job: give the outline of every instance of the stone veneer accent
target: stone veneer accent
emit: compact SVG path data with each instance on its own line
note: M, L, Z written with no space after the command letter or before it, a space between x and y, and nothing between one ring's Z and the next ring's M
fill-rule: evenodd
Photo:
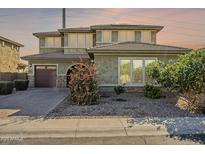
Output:
M65 75L58 75L56 79L56 87L59 88L66 88L67 80L67 76ZM35 87L35 77L32 75L28 75L29 85L30 89L31 88Z
M99 84L117 84L118 82L118 57L116 56L101 56L95 55L95 65L96 67L98 80Z
M57 78L57 88L66 88L67 80L67 76L65 75L58 75Z
M29 86L31 88L35 87L34 86L34 81L35 83L34 79L34 75L32 75L28 74Z

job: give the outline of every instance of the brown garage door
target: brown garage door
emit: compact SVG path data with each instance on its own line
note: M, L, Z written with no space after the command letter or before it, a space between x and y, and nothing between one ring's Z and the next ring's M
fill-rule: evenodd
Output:
M44 65L37 65L39 66L35 66L35 87L56 87L56 66Z

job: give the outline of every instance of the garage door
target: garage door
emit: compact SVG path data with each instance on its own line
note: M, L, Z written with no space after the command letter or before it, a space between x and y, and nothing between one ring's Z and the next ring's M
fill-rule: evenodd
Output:
M35 66L35 87L56 87L56 66L44 65L38 65L40 66Z

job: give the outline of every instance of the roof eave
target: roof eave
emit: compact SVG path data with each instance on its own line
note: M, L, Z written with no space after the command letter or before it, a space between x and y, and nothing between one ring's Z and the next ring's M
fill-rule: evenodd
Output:
M25 46L21 44L12 40L8 39L4 37L0 36L0 39L6 42L8 42L15 45L19 47L23 47Z
M61 36L60 32L59 34L45 34L37 33L33 33L34 36L38 38L40 37L53 36L57 36L55 37L60 36Z
M48 58L44 58L34 57L21 57L21 59L29 61L30 60L69 60L67 59L72 60L86 59L90 59L89 57L87 58L83 57L79 58L81 57L77 58L62 58L54 57L50 58L52 57Z
M183 50L96 50L90 49L89 48L88 53L103 53L103 52L107 53L111 53L116 52L125 53L125 54L127 53L142 53L147 54L144 52L150 53L148 52L157 53L186 53L191 51L191 49ZM124 51L128 51L126 53Z

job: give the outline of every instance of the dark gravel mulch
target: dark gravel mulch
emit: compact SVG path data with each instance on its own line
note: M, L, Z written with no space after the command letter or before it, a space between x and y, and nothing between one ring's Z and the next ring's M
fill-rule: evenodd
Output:
M101 96L100 100L98 101L96 105L83 106L75 105L71 104L69 99L67 99L59 104L55 109L48 114L49 117L68 116L118 116L141 117L193 117L198 116L200 115L190 113L187 111L182 110L175 106L177 99L175 96L169 95L169 96L158 99L152 99L144 97L143 93L126 93L119 95L117 95L113 93L103 93Z

